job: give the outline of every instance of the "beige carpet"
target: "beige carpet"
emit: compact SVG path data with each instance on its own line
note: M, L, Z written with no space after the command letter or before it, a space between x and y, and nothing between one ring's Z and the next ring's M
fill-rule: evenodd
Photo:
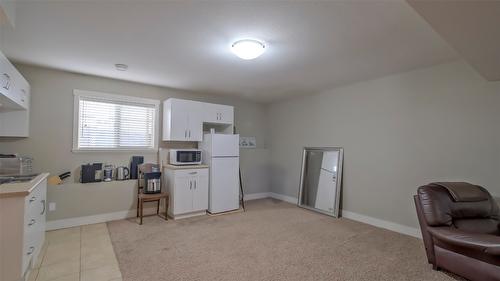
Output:
M123 220L107 223L124 281L189 280L344 280L419 280L456 280L444 273L433 271L427 263L421 240L346 219L336 219L299 208L293 205L272 199L265 199L247 202L247 212L214 217L207 216L182 220L166 222L156 217L147 217L142 226L137 225L134 220Z

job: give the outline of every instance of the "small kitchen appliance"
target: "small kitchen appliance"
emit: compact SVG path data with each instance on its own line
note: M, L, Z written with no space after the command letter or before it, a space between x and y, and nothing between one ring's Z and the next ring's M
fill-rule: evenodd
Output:
M94 182L98 182L102 181L103 177L102 163L93 163L94 175Z
M202 151L199 149L170 149L169 152L169 163L173 165L198 165L202 163Z
M32 174L32 164L33 158L25 156L21 156L17 154L0 154L0 175L21 175Z
M148 173L144 173L144 184L143 193L149 194L160 193L161 193L161 172L152 172Z
M130 166L130 179L137 179L138 177L138 166L143 163L144 163L144 157L142 156L132 156L132 158Z
M130 172L129 168L122 166L118 167L117 166L116 173L116 180L127 180L129 178Z
M80 180L81 183L85 183L98 182L102 181L103 174L102 167L102 163L95 163L91 164L89 163L90 164L85 164L81 165Z
M104 166L103 181L108 182L113 180L113 174L114 166L110 164L107 164Z

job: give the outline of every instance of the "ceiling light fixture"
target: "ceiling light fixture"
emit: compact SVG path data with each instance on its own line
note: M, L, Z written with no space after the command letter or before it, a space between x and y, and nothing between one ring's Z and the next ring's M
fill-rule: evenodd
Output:
M128 70L128 65L124 64L115 64L115 66L116 70L120 71L124 71Z
M251 60L256 58L263 54L265 50L266 45L262 42L254 39L243 39L235 42L231 45L231 51L236 55L242 59L247 60Z

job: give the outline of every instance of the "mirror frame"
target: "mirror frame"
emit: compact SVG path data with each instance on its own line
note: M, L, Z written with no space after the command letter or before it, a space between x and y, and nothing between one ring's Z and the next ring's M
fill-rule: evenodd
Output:
M314 211L337 218L341 217L340 210L340 202L342 183L343 161L343 147L304 147L303 149L300 182L298 198L297 205L302 208ZM339 151L339 159L337 172L336 191L336 198L334 204L334 211L330 212L319 209L302 204L301 205L302 191L303 193L305 171L304 166L306 159L306 155L308 151Z

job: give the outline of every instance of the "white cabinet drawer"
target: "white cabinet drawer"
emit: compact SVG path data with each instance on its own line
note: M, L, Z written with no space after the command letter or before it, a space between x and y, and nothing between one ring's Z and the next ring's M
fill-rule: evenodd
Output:
M204 175L208 176L208 168L203 168L205 169L188 169L176 170L175 173L175 177L188 177L198 175Z
M32 259L37 257L44 241L45 233L46 191L47 181L43 179L25 199L24 225L23 246L22 261L23 266L22 270L25 272Z
M45 199L46 187L42 185L44 184L39 184L25 199L25 219L34 218L40 216L43 212L45 208Z

